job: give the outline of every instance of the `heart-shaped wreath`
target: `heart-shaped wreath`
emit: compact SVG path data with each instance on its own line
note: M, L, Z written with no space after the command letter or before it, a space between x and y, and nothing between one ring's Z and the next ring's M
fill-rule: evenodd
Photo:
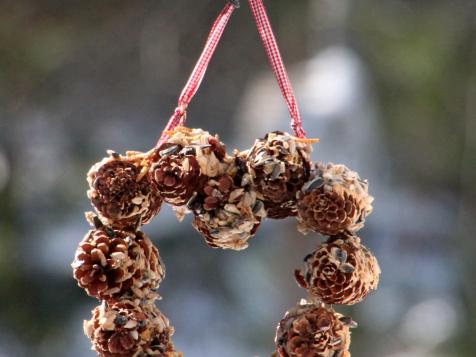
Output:
M78 285L86 290L87 294L103 302L93 310L93 319L84 322L84 329L98 355L106 357L137 356L177 357L183 355L174 349L171 339L174 330L155 304L159 285L165 275L165 268L157 249L146 235L140 231L141 226L150 222L159 212L163 201L173 206L180 220L187 213L194 214L193 226L212 248L240 250L248 248L248 242L255 234L264 218L279 219L296 216L298 221L298 230L304 234L314 231L329 237L326 242L305 257L303 269L294 271L297 283L308 292L309 300L303 300L285 314L276 331L276 355L283 357L305 356L330 357L349 357L350 328L357 326L353 320L338 313L331 306L335 304L353 305L364 299L370 291L377 288L380 270L377 260L354 233L364 226L366 216L371 213L373 197L369 195L367 182L343 165L312 163L310 156L315 140L306 138L295 97L271 28L262 0L248 0L261 38L289 110L294 135L274 130L257 140L251 149L229 153L217 136L203 130L185 127L186 108L197 91L227 23L239 1L229 1L214 23L203 52L179 99L177 107L156 146L147 153L127 152L124 156L109 150L108 156L91 168L87 176L90 187L87 194L97 213L87 212L86 217L94 229L89 231L79 245L72 265Z

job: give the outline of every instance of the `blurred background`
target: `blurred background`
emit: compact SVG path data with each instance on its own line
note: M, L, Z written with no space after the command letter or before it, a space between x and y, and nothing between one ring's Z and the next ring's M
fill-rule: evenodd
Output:
M351 315L361 326L353 332L352 355L358 357L431 357L476 356L476 45L476 4L473 0L431 1L378 0L267 0L269 13L294 85L309 136L321 138L312 155L315 161L343 163L370 180L370 189L375 198L374 211L360 235L378 257L383 271L379 290L356 307L336 309ZM90 318L90 311L97 303L76 286L70 266L76 246L88 229L82 213L90 209L85 175L89 167L104 156L106 150L147 150L154 145L201 50L211 24L225 2L221 0L65 1L53 0L1 0L0 11L0 357L47 356L94 357L82 328L82 320ZM272 353L275 326L285 311L306 295L293 281L293 269L301 266L302 258L316 247L322 238L297 234L295 220L266 221L245 252L216 251L208 248L189 223L177 224L170 207L164 207L159 217L144 229L158 246L167 266L167 277L160 288L163 299L158 305L176 327L175 345L189 357L268 356ZM247 5L243 0L242 8L234 13L201 89L189 109L188 125L219 133L229 149L250 147L255 139L274 129L289 130L287 110L271 73Z

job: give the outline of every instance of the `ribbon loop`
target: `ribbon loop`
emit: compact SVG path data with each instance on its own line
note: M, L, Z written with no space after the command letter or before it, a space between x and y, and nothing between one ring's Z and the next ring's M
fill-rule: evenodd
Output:
M212 27L200 57L191 74L178 100L178 105L168 122L156 146L158 147L164 143L168 138L168 134L177 126L181 126L185 125L186 117L186 110L190 102L197 92L203 80L210 62L231 16L233 12L240 4L240 0L228 0L224 8L219 14ZM287 104L291 119L291 126L295 134L299 138L305 138L306 134L302 127L302 122L296 99L273 32L262 0L249 0L250 7L257 26L257 28L270 64L277 80L283 96Z
M231 16L236 7L233 3L228 2L218 16L213 25L210 32L201 55L178 100L178 105L168 122L163 132L171 132L177 125L184 125L186 120L186 109L198 90L203 80L209 64ZM160 138L156 146L157 148L167 140L168 136L167 134L163 133Z
M292 86L290 81L278 47L276 39L274 34L262 0L249 0L249 5L257 26L258 31L262 41L265 51L278 83L283 96L287 104L291 119L291 126L294 132L297 137L304 138L306 134L302 127L302 122L299 110Z

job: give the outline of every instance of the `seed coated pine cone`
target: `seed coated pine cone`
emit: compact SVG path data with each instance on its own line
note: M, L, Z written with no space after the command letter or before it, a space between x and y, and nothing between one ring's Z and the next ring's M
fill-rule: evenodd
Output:
M160 211L162 201L155 186L149 179L147 173L146 155L134 152L128 153L125 157L109 150L109 156L92 166L88 173L87 178L90 188L87 194L101 219L105 223L116 229L122 229L134 227L139 223L146 224Z
M127 297L144 298L154 294L151 290L157 289L165 274L165 267L157 250L148 237L141 232L133 234L111 229L107 227L102 227L88 232L76 251L75 259L72 265L75 277L79 286L85 289L88 295L101 299L112 300Z
M288 311L278 325L275 340L277 351L280 357L350 357L349 349L350 343L350 334L349 327L354 327L357 325L351 319L336 312L331 308L323 305L318 305L310 304L305 301L301 301L301 303Z
M311 296L327 304L338 304L353 305L364 299L371 290L377 289L379 280L380 270L377 260L369 250L361 244L359 237L344 234L330 238L311 254L305 257L305 266L303 270L295 270L295 276L298 284L309 292Z
M181 206L188 202L199 185L202 180L200 166L196 157L196 150L191 145L184 148L179 144L165 143L158 151L160 159L151 168L149 172L150 178L156 185L160 195L164 201L176 206Z
M251 181L238 165L240 159L236 158L235 164L229 167L228 172L216 178L208 180L197 195L189 204L189 208L195 215L193 227L203 235L208 245L215 248L239 250L245 249L248 245L247 241L254 236L263 218L266 214L263 203L257 199L257 194L250 185Z
M279 131L275 131L267 134L264 138L256 141L254 145L249 151L247 158L247 163L255 184L259 197L265 204L268 218L279 219L297 215L296 199L296 195L303 185L309 179L310 171L310 154L312 150L310 144L305 144L288 134Z
M208 132L201 129L193 129L179 126L175 128L168 138L167 143L169 145L173 144L182 146L186 153L195 157L199 165L201 174L210 178L215 177L225 172L232 160L230 156L227 155L225 146L219 139L217 135L213 136Z
M174 328L170 326L169 321L153 304L141 305L136 304L131 301L126 300L110 304L104 303L93 310L93 315L92 319L88 321L84 321L84 333L89 337L92 342L94 350L102 357L160 356L161 357L182 357L181 353L175 352L171 338L174 332Z
M311 179L306 183L298 194L299 231L305 234L312 230L325 235L335 235L344 231L355 232L363 227L367 216L372 212L372 205L373 197L368 194L368 181L360 179L359 175L355 172L350 170L345 165L335 165L331 163L325 165L318 163Z

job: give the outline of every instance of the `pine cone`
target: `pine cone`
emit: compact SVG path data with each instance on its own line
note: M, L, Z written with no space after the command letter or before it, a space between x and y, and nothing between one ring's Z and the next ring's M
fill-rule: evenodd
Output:
M300 142L290 135L279 131L275 131L267 134L264 138L256 141L254 145L250 150L247 157L247 163L251 174L255 183L259 198L262 199L267 210L267 216L271 218L278 219L297 215L296 198L296 194L309 178L310 170L310 153L312 150L311 146Z
M89 295L101 299L115 299L133 296L141 298L149 295L151 289L155 290L165 276L165 268L161 260L157 249L147 237L141 232L133 234L111 229L107 227L103 227L90 231L81 242L76 252L73 264L74 276L80 287L84 288Z
M346 234L342 234L331 238L314 252L306 257L304 270L295 270L295 276L298 284L305 289L314 297L327 304L339 304L352 305L359 302L365 298L371 290L377 289L380 273L380 269L376 259L369 250L360 243L360 238Z
M239 250L245 249L248 245L247 241L256 233L262 219L266 214L263 203L257 199L256 192L251 188L250 181L236 164L235 160L235 164L229 167L228 173L207 181L195 198L188 204L195 216L193 225L204 237L207 243L212 247L217 248Z
M105 303L94 309L92 319L88 321L84 321L84 333L89 337L92 342L94 350L102 357L160 356L161 357L179 357L183 355L175 351L171 340L174 330L170 325L168 320L153 304L141 305L136 304L131 301L124 300L110 304Z
M218 136L213 136L208 132L201 129L194 129L183 127L176 127L167 141L168 145L172 144L179 145L184 148L185 152L190 153L193 149L193 155L199 164L201 176L202 175L212 178L224 173L229 165L232 161L232 158L226 154L226 149L224 144L219 140Z
M88 173L87 178L90 188L87 193L93 205L96 209L102 221L116 229L134 228L138 223L147 224L160 210L162 202L155 186L149 179L147 174L146 155L137 153L129 153L125 156L121 156L113 152L109 152L110 156L105 158L101 162L94 164Z
M350 170L345 165L334 165L330 163L326 165L317 164L311 179L303 186L302 191L298 193L299 229L302 233L306 234L311 230L318 232L325 235L334 235L346 230L352 232L359 230L364 226L365 219L372 211L372 205L373 197L368 194L368 184L366 180L361 180L358 174Z
M279 357L350 357L349 349L350 343L350 334L349 327L355 327L356 323L340 314L335 312L332 308L308 303L305 300L287 312L278 325L275 340Z
M188 202L199 186L201 179L200 167L196 158L195 149L190 146L184 148L178 144L167 143L158 150L160 158L158 162L153 164L149 172L150 178L156 185L160 195L164 201L173 205L180 206Z

